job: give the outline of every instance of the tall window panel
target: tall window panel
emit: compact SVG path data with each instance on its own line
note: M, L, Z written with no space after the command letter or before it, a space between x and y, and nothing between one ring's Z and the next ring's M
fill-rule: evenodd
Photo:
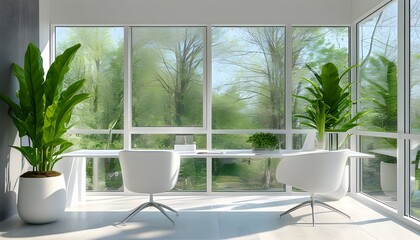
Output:
M361 191L366 194L396 209L397 197L397 149L391 146L396 145L396 139L392 138L374 137L362 136L360 141L362 148L362 152L374 154L376 158L370 158L362 159L361 163Z
M65 84L70 84L79 79L86 79L86 83L83 90L89 93L91 97L86 101L82 102L74 111L72 119L75 129L123 129L123 90L124 68L123 27L56 27L56 55L61 54L65 49L78 43L82 45L78 51L70 67L70 71L66 76Z
M68 85L79 79L87 79L83 91L88 92L91 97L77 106L72 117L73 130L82 130L87 134L71 134L66 137L74 144L73 149L123 149L123 135L114 132L122 133L123 125L124 66L123 27L56 27L56 55L60 54L67 48L80 42L81 46L76 54L63 84ZM118 159L109 158L105 159L95 159L87 159L86 166L86 189L93 191L123 191L121 172ZM94 132L100 131L101 135Z
M411 0L410 3L410 132L414 134L420 134L420 0ZM420 144L419 141L411 141L410 158L409 157L410 165L410 190L409 194L410 204L410 210L409 212L410 216L420 220L420 170L418 152Z
M392 138L380 137L382 132L397 132L397 88L398 84L397 73L397 1L393 1L388 4L371 15L357 25L358 37L358 83L360 87L360 93L361 97L360 104L362 109L371 111L365 117L360 128L364 130L375 131L378 137L361 137L361 144L363 152L376 154L374 159L362 159L361 184L361 190L362 192L395 208L397 200L397 160L397 138Z
M276 168L280 159L276 158L212 158L212 181L213 191L220 192L247 191L263 191L261 192L285 191L284 184L278 183L275 179ZM246 139L250 136L249 134L212 134L213 149L251 149L252 147L250 143L246 143ZM280 134L276 135L280 144L285 142L285 134ZM279 148L285 148L281 144ZM237 139L245 139L240 141Z
M285 27L213 27L212 33L212 129L285 129L285 123Z
M301 79L306 78L311 79L313 75L309 70L306 65L308 65L319 71L323 64L331 62L335 64L339 70L347 68L349 63L349 27L292 27L292 74L293 94L298 95L306 95L309 93L305 89L309 84ZM292 110L293 114L302 114L307 103L300 99L294 98L292 100ZM293 135L293 148L297 149L301 148L306 135L298 134ZM293 128L302 128L303 126L299 124L299 119L295 118L292 118ZM342 83L347 85L348 81L348 77L344 76Z
M204 51L205 28L201 27L132 27L132 34L131 63L132 79L132 123L134 127L203 127L203 95Z
M370 112L363 122L362 129L367 130L386 132L396 132L397 128L397 36L397 2L393 1L385 7L358 24L358 56L359 72L358 79L361 89L361 108L365 110L370 110Z

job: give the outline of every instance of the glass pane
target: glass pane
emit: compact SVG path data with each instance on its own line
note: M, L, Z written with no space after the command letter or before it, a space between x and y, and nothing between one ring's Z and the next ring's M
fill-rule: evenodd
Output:
M180 170L176 186L171 191L206 191L207 187L206 186L207 183L206 178L206 158L182 158L181 163ZM132 135L132 149L174 149L176 134L151 134L149 135L143 134L141 135ZM193 141L196 143L197 149L206 149L206 139L205 135L193 135Z
M362 99L361 104L361 109L372 111L363 119L362 128L367 130L395 132L397 128L397 45L397 5L395 0L384 8L358 25L358 47L359 81L361 88L361 95Z
M307 134L293 134L293 144L292 149L303 149L301 148L305 145L304 144ZM314 141L314 145L315 147L315 143Z
M411 10L410 13L410 125L411 133L420 133L420 0L411 0L410 3Z
M378 137L361 137L362 152L374 154L375 158L362 158L361 187L361 191L366 194L396 209L397 193L397 139Z
M275 174L279 159L271 158L213 158L212 167L213 165L212 174L212 185L213 191L285 191L284 184L279 183L276 181Z
M212 148L215 149L252 149L252 147L251 143L247 142L248 139L251 134L213 134L212 137L212 144L213 144ZM281 149L285 149L285 142L286 144L285 135L283 134L279 134L275 135L277 136L279 143L279 148Z
M411 141L410 150L410 191L409 195L410 203L410 216L411 216L419 220L420 220L420 163L419 165L420 159L420 141L416 140L412 140L414 141Z
M123 134L67 134L65 138L73 144L70 150L89 149L123 149Z
M212 128L217 129L285 129L285 48L285 27L214 27L212 37Z
M121 169L119 163L118 158L86 158L86 191L123 191ZM88 149L123 149L123 134L66 134L66 139L73 143L71 150Z
M206 183L207 183L206 178L206 158L182 158L181 163L180 170L177 183L172 191L206 191L207 188Z
M100 191L104 192L111 191L124 191L122 178L121 169L118 158L86 158L86 191Z
M123 129L123 98L124 60L123 37L123 27L56 27L56 55L61 54L65 49L80 42L81 46L76 54L64 83L66 86L80 79L87 79L83 91L88 92L91 97L77 106L74 110L72 118L72 122L76 129Z
M205 28L201 27L133 27L132 32L132 63L131 67L132 73L132 122L133 126L151 127L156 126L170 127L175 126L203 126L203 74L204 38Z
M420 0L411 0L410 3L410 132L416 134L420 133L420 66L420 22ZM418 151L419 141L415 140L411 141L410 162L410 190L409 194L410 204L410 208L409 215L414 218L420 221L420 169Z
M329 62L335 63L339 71L348 67L349 59L349 27L293 27L292 32L293 49L292 50L292 64L293 94L298 95L305 95L309 93L304 89L309 84L301 79L306 78L311 79L313 75L306 66L307 64L316 69L320 69L321 66ZM303 111L307 103L300 99L293 98L293 114L303 113ZM298 118L293 118L293 128L301 128ZM346 75L341 83L345 84L348 83L348 78Z
M212 161L212 183L213 191L284 191L284 185L277 182L275 178L275 172L279 159L269 158L213 158ZM250 149L252 148L251 144L246 142L248 138L251 134L213 134L212 137L213 149ZM280 142L279 144L280 148L284 148L285 144L285 134L279 134L278 137Z
M134 149L174 149L175 142L177 134L132 134L132 141L131 148ZM204 135L197 134L192 136L195 143L197 149L206 149L206 136Z

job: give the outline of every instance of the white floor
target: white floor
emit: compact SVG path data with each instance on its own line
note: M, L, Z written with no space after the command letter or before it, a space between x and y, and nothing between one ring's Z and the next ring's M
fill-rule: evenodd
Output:
M132 196L109 196L97 197L89 196L86 201L79 206L66 209L64 217L56 222L43 225L30 225L23 223L17 215L0 223L0 239L58 239L62 240L69 239L180 239L184 240L207 239L235 239L246 240L251 239L260 240L291 239L350 240L415 240L420 239L420 234L418 230L404 226L381 214L367 207L350 197L346 198L329 204L351 215L351 220L321 207L316 208L315 227L312 227L309 207L302 208L280 219L279 214L299 203L307 199L304 197L291 197L264 195L242 196L156 196L155 200L179 210L179 217L168 211L169 216L176 222L175 226L163 215L155 209L149 208L139 213L125 226L117 225L131 210L142 202L149 199L145 196L138 197Z

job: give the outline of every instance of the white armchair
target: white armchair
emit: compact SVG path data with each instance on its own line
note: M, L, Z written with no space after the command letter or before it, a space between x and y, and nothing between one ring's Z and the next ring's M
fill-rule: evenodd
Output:
M336 151L317 151L305 152L293 154L289 154L282 157L276 169L276 178L278 182L287 184L309 192L310 194L310 199L288 210L280 215L280 217L305 206L310 205L312 209L312 224L315 225L314 212L314 205L317 204L339 213L349 218L348 215L325 203L315 199L315 193L327 193L335 191L341 183L348 155L347 150L338 150Z
M154 207L161 211L174 225L176 223L168 216L164 209L164 208L176 213L178 215L177 211L163 204L153 201L153 194L169 191L174 187L177 181L180 167L180 157L175 151L155 150L126 150L119 153L119 157L123 178L124 186L130 191L138 193L144 193L149 194L149 202L143 203L136 208L121 222L123 225L135 215L142 210L148 207Z

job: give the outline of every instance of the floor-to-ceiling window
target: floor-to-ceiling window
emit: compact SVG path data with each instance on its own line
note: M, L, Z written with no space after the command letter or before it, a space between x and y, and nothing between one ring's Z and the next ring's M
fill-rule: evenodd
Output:
M104 149L133 148L173 148L177 134L191 134L198 148L229 149L251 148L246 140L252 133L262 131L277 134L281 148L300 148L304 141L306 129L291 115L302 112L304 105L291 96L306 94L303 77L310 78L310 74L305 65L310 65L317 70L327 62L333 62L341 69L349 65L349 27L323 26L294 26L289 29L282 26L130 26L123 27L87 26L61 26L55 28L55 50L57 54L75 43L81 43L82 47L77 54L68 80L87 79L85 90L91 94L91 98L77 108L73 119L74 127L69 135L76 148ZM420 140L418 110L420 104L418 60L419 50L418 32L419 0L406 0L410 10L409 33L409 73L405 73L406 79L398 78L404 69L396 68L402 64L399 57L397 37L405 32L398 28L398 1L390 1L357 24L357 84L360 109L370 111L356 132L360 137L358 142L362 151L375 154L376 158L360 160L360 191L376 200L381 201L400 211L401 201L408 203L404 214L420 220L419 171L417 152ZM213 159L200 158L183 160L177 191L291 191L275 182L273 172L279 159ZM95 191L122 191L121 173L117 159L89 159L87 163L87 189ZM404 200L397 192L396 164L405 168L404 182L407 186ZM404 109L397 109L402 100L410 106ZM397 95L401 89L401 84L405 85L405 96ZM401 113L406 118L401 125Z
M71 137L75 143L75 148L105 149L129 147L135 149L153 148L172 149L178 134L191 134L198 149L242 149L251 148L248 138L253 132L264 131L276 134L281 148L286 148L286 121L291 118L286 111L286 55L286 28L282 26L216 26L212 28L192 26L87 27L56 27L56 54L72 44L79 42L83 45L73 65L69 79L84 78L88 80L85 90L93 96L76 111ZM185 191L285 191L284 185L275 182L274 173L279 159L212 159L199 158L182 160L179 181L175 189ZM305 94L304 86L300 81L302 77L310 77L304 64L309 64L316 69L328 62L333 62L339 66L348 66L348 27L293 27L292 85L294 94ZM95 191L122 191L120 168L117 159L89 159L87 166L87 189ZM301 148L305 134L294 134L293 146L287 148ZM293 114L302 106L290 99L293 104ZM129 135L129 146L123 141L125 133ZM291 129L300 129L293 119ZM212 168L208 177L207 167ZM124 86L125 78L128 83Z
M294 95L306 96L311 97L306 88L310 84L302 79L305 78L313 80L313 74L308 70L308 65L319 72L322 66L329 62L336 65L340 74L349 66L349 27L292 27L292 57L291 61L292 71L292 86ZM292 114L302 114L306 106L306 102L297 98L292 98ZM297 149L301 148L305 140L306 134L293 134L293 148ZM299 123L299 118L292 118L292 127L295 129L306 128ZM341 83L348 84L348 73L344 78Z
M285 129L285 88L286 84L285 75L285 28L277 26L262 27L212 27L212 49L211 60L212 66L211 83L212 117L211 128L218 132L212 134L212 148L219 149L241 149L252 148L247 141L251 131L263 129L277 134L280 148L285 148L285 135L276 133L276 131ZM227 159L213 158L212 163L212 168L213 191L239 191L244 190L263 191L267 190L271 191L284 190L283 185L275 181L274 173L279 159Z
M410 10L410 79L409 83L410 89L410 133L415 136L420 134L420 0L411 0L409 8ZM409 176L409 190L408 194L409 202L409 208L408 215L420 221L420 170L419 161L420 139L412 139L410 142L410 148L408 162Z
M136 149L173 149L176 137L174 131L182 133L194 129L204 130L205 98L204 91L205 83L204 79L206 62L205 57L206 27L160 27L131 27L130 78L131 90L129 95L130 103L128 107L131 117L131 148ZM206 191L206 159L200 158L198 159L182 159L180 173L175 190ZM193 139L199 149L206 148L206 135L194 132Z
M75 108L72 120L74 127L73 134L68 136L74 145L74 149L121 149L123 145L123 130L124 108L123 104L124 84L124 27L56 27L56 34L55 51L57 55L61 53L67 48L80 42L81 46L71 65L65 84L69 84L80 79L87 79L83 91L90 93L90 98ZM118 159L87 159L87 190L104 191L122 190L122 179Z
M393 133L397 132L397 90L398 85L397 70L397 61L398 55L397 42L398 38L397 33L397 1L393 1L388 4L363 20L357 25L358 49L357 55L358 71L358 82L360 90L360 101L361 109L369 111L360 128L365 131L369 131L372 136L362 136L360 140L362 151L375 154L375 159L363 159L361 165L361 192L373 197L395 208L397 197L397 164L397 136Z

